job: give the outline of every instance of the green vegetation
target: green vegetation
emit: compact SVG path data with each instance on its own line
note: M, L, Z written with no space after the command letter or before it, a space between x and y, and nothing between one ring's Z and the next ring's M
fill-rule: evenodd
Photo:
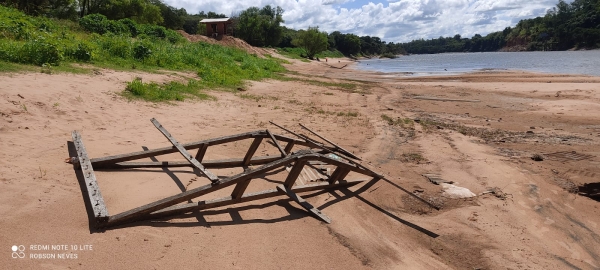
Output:
M202 84L196 80L189 80L187 84L173 81L165 84L158 84L153 82L147 83L142 82L142 78L137 78L132 81L127 83L127 85L123 95L130 98L137 98L149 101L157 102L160 101L182 101L188 98L196 98L204 100L208 99L212 99L212 97L204 92L198 90L202 90Z
M254 46L275 46L280 43L282 37L283 29L280 24L284 22L282 18L283 11L280 7L272 8L269 4L261 9L257 7L252 7L242 11L236 19L237 23L237 28L235 32L237 36Z
M331 57L354 56L362 55L366 56L377 55L397 55L406 53L400 45L392 42L388 43L377 37L365 36L360 37L353 34L343 34L337 30L327 35L327 47L330 50L325 50L321 53L314 55L319 58ZM286 52L293 53L293 58L308 57L307 54L297 50L302 45L292 42L298 39L299 35L303 35L308 30L296 30L283 27L283 36L280 43L276 45Z
M418 54L452 52L472 52L495 51L502 49L515 50L565 50L575 48L600 48L600 0L575 0L570 4L560 0L556 7L552 9L543 17L521 20L514 28L508 27L501 31L491 33L483 37L477 34L470 38L462 38L459 34L452 37L440 37L436 39L426 40L421 39L402 44L408 53Z
M357 112L339 112L335 115L339 116L344 117L356 117L360 114Z
M45 18L28 16L17 10L0 6L0 70L10 71L21 69L16 63L42 66L42 72L50 74L55 71L85 72L89 69L74 67L71 63L87 63L107 68L154 70L165 69L197 72L201 80L196 82L191 82L185 87L177 83L161 86L153 84L144 84L139 81L134 81L127 87L131 95L154 101L165 100L181 100L188 95L195 95L189 91L208 88L233 89L243 86L244 80L257 80L274 77L285 70L281 65L282 60L269 57L261 58L238 49L205 43L189 43L177 33L161 26L139 24L126 18L118 21L108 20L105 16L96 14L86 16L81 19L79 25Z
M292 40L292 44L298 47L303 49L306 55L309 59L313 59L316 54L326 50L328 45L327 38L327 33L319 31L318 27L309 27L308 30L300 30L297 35L296 39Z

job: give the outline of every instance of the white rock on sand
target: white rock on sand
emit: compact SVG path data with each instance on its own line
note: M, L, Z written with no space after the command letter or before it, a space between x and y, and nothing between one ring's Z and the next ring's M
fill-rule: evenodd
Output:
M468 189L463 187L457 186L452 184L442 183L441 185L445 196L452 198L466 198L475 197L476 195Z

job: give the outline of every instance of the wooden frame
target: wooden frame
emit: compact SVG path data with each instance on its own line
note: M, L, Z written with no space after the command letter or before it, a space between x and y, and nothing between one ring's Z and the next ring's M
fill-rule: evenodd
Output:
M174 146L91 159L88 156L79 132L73 131L72 135L77 154L74 164L76 169L81 169L88 194L84 197L92 207L96 227L108 227L137 221L174 215L279 196L288 196L320 220L330 223L331 219L312 206L296 193L330 189L337 189L352 186L372 178L385 179L381 175L352 160L347 156L358 157L319 135L317 135L335 147L328 147L303 135L299 135L277 125L301 139L296 139L271 133L267 130L249 132L184 144L179 143L154 117L151 122ZM198 169L202 175L209 179L211 183L114 215L109 215L94 174L94 170L111 169L148 168L154 167L192 167ZM245 157L221 160L203 160L208 147L246 139L254 139ZM294 185L305 165L316 161L328 165L336 166L334 173L324 182L307 185ZM267 173L287 167L293 166L284 182L274 189L251 193L244 193L251 181ZM233 185L234 189L230 196L219 199L182 204L187 201ZM280 156L253 156L263 139L270 139L281 154ZM184 156L187 161L132 162L139 159L168 154L177 152ZM242 173L233 176L219 178L210 172L210 168L233 168L235 167L245 168ZM348 181L344 179L351 171L368 177L362 180ZM294 146L307 146L310 148L292 152ZM195 156L188 151L198 149ZM287 142L283 149L279 142ZM263 165L249 170L252 165ZM317 147L320 151L312 150ZM338 155L331 157L331 153Z

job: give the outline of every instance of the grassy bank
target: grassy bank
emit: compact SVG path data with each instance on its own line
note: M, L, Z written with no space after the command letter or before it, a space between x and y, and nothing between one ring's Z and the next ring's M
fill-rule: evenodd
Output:
M15 9L0 6L0 71L13 71L30 66L61 67L69 66L74 63L85 63L100 67L124 70L140 69L147 71L162 70L195 71L201 79L186 89L189 93L190 89L233 89L243 86L244 80L258 80L272 77L285 70L281 65L281 60L268 57L262 58L238 49L198 42L194 43L189 42L175 32L156 25L141 25L129 20L110 21L100 16L89 15L81 19L79 23L45 18L28 16ZM186 95L170 94L143 95L144 91L131 91L127 94L154 101L183 99ZM183 88L163 85L164 91ZM147 86L148 89L158 89L154 86Z

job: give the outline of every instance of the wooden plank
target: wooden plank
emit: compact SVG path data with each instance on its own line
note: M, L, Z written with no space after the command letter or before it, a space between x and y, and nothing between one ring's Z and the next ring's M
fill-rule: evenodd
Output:
M258 137L256 138L255 138L248 150L243 160L243 166L248 166L250 163L253 156L260 145L263 139L263 138Z
M88 197L87 198L92 208L95 220L98 225L108 221L109 215L94 173L93 168L82 141L81 136L78 131L73 131L72 136L73 142L77 153L80 166L83 175Z
M190 163L212 181L215 182L219 180L217 176L213 174L209 171L188 152L164 127L154 118L152 118L151 121L158 130L174 145L183 157L187 159Z
M270 137L273 142L276 146L280 152L282 156L287 156L287 152L285 152L281 146L271 132L267 129L266 132Z
M312 144L307 142L302 139L302 140L295 139L282 135L281 135L274 133L274 137L279 141L287 142L288 144L291 142L292 142L296 145L311 147L312 145ZM286 147L287 149L287 146ZM291 151L291 148L290 149Z
M316 208L306 201L301 197L294 192L291 188L288 188L283 185L279 185L278 184L277 189L287 194L291 199L295 201L308 211L318 218L327 223L331 223L331 219L329 217L322 213Z
M285 128L277 124L272 121L268 121L272 124L294 135L299 138L303 139L305 141L295 141L295 144L311 147L315 147L323 149L332 152L336 149L332 149L326 146L308 138L305 136L303 136ZM279 135L275 135L276 138Z
M336 144L324 137L300 123L299 124L300 126L310 132L316 136L329 143L337 149L347 155L355 159L360 160L362 160L347 150Z
M288 175L285 181L284 185L287 187L292 187L300 174L306 162L305 160L297 160Z
M91 159L92 166L97 169L106 165L107 164L112 164L122 162L163 155L178 152L178 149L174 146L166 147L144 151L140 151L124 154L123 154ZM184 144L182 144L183 148L187 149L187 150L199 148L204 144L210 146L222 144L246 139L258 136L267 136L267 134L261 135L261 131L255 131L211 139L195 142Z
M268 190L244 194L238 199L234 199L230 196L216 199L197 202L180 205L175 205L155 212L150 215L151 218L170 216L195 211L209 209L243 203L263 199L286 195L285 193L276 189L272 189ZM336 189L344 187L350 187L361 183L368 180L364 179L362 180L346 181L342 181L332 185L326 183L308 184L310 185L296 186L292 187L292 191L299 193L321 190L332 189Z
M231 194L231 196L233 199L237 199L241 197L244 193L246 189L251 181L251 179L249 180L243 181L238 183L235 187Z
M202 161L206 153L208 146L208 144L202 144L198 150L197 154L196 154L195 158L198 162L202 163Z
M186 161L161 161L159 162L122 162L114 164L108 164L101 167L104 169L119 169L142 168L151 168L174 167L192 167L192 164ZM243 158L235 158L233 159L211 160L202 161L202 165L208 169L215 168L226 168L243 167ZM282 158L278 156L261 156L252 158L249 165L263 165Z
M296 155L291 155L281 159L272 162L252 170L247 171L218 181L213 183L189 190L133 209L124 212L110 217L108 221L107 225L110 226L127 222L141 218L152 212L198 197L205 194L216 191L263 174L270 171L292 163L296 159L301 158L301 160L316 160L319 155L317 154L303 154L302 156Z
M293 141L289 141L291 142L288 142L284 150L286 154L289 154L295 145L295 142Z
M305 167L308 171L311 177L312 182L313 181L316 181L320 179L320 177L313 167L309 165L310 166L305 166Z
M343 180L348 174L351 171L347 168L343 167L338 167L333 173L329 180L329 183L332 184L336 182L337 181Z

